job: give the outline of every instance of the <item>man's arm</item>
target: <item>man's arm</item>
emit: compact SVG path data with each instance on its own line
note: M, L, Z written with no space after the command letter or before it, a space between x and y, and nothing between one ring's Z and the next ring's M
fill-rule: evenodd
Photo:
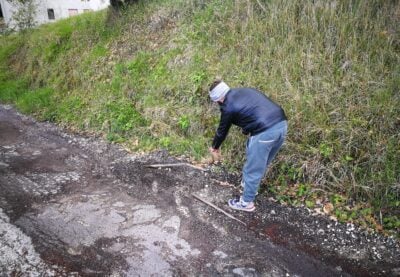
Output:
M217 150L218 150L220 146L225 139L227 135L232 124L232 115L231 113L221 112L221 116L219 125L213 140L212 145L212 149Z

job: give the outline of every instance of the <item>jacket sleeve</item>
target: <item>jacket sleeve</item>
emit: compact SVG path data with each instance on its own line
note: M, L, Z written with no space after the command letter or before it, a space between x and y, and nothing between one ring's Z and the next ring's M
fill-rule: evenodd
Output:
M213 149L218 149L226 137L232 124L232 115L231 113L223 112L221 110L221 116L219 125L213 140L212 145Z

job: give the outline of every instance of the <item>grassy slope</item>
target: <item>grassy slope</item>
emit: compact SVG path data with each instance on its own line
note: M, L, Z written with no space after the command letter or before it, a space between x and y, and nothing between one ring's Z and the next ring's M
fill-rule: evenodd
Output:
M102 133L109 141L122 142L134 150L151 150L160 147L198 159L204 156L218 122L218 109L209 102L207 95L208 84L216 76L221 76L232 86L253 86L264 91L284 107L289 118L290 127L287 145L270 171L268 190L273 193L283 202L294 204L305 203L310 209L322 203L333 203L334 215L341 220L356 220L362 224L399 231L400 183L400 98L400 43L399 39L400 9L395 1L376 0L372 1L270 1L261 8L255 0L249 5L243 1L187 1L157 0L134 5L119 16L105 12L91 13L61 21L18 35L0 37L0 101L14 103L20 110L80 131ZM239 169L242 165L245 138L235 127L222 148L227 164L234 169Z

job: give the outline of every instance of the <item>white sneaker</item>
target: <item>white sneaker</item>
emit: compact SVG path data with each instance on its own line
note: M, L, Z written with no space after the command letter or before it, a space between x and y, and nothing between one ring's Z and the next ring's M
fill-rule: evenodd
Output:
M252 202L244 202L240 196L240 199L230 199L228 202L229 207L236 210L240 210L249 212L253 212L255 209L254 203Z

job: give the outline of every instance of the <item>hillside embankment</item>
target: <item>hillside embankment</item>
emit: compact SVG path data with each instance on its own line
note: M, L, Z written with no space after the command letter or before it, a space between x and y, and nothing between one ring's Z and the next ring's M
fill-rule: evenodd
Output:
M0 39L0 102L13 104L22 112L31 114L40 120L53 122L72 131L88 135L101 136L109 142L118 143L131 151L144 152L165 148L173 156L182 156L199 164L205 156L219 119L218 108L210 103L207 93L208 85L215 76L222 76L231 87L246 86L258 88L282 105L289 117L289 132L286 144L268 173L260 197L275 197L281 204L295 207L304 206L337 221L350 223L390 235L399 235L400 185L400 95L400 6L397 1L255 1L183 1L157 0L139 2L117 13L108 11L85 14L16 34L2 35ZM222 149L225 161L219 170L239 173L243 162L245 137L233 127Z

